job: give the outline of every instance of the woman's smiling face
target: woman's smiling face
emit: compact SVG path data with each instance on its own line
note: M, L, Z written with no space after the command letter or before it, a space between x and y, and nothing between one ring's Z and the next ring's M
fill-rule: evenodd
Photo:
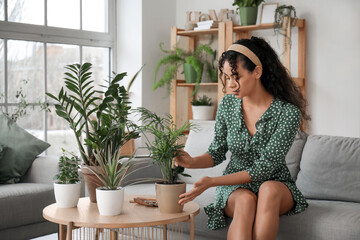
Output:
M227 93L229 93L234 94L236 98L242 98L251 94L255 88L256 86L256 76L255 71L251 72L241 66L243 65L239 61L237 65L238 81L236 79L236 75L233 75L231 66L228 61L225 61L223 69L224 76L224 80L226 80L227 88Z

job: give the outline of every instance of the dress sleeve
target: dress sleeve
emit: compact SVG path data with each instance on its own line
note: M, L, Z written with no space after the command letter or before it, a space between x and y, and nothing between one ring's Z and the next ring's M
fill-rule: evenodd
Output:
M283 114L280 117L278 126L275 131L272 135L261 155L254 163L250 168L246 169L250 176L252 181L261 181L270 179L280 168L283 165L285 157L289 150L294 140L296 134L298 130L301 118L301 114L299 108L292 107L285 110Z
M214 138L208 149L209 150L206 152L210 154L214 161L214 166L215 166L223 162L226 158L226 154L228 150L228 147L226 139L227 137L227 128L225 120L226 105L225 96L221 101L218 108L216 116L215 129L214 134Z

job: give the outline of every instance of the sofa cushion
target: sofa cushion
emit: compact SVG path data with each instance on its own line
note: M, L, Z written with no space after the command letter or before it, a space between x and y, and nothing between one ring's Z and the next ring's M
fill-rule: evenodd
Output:
M297 179L296 184L305 197L311 199L338 200L356 202L360 202L360 176L359 172L360 166L360 138L341 137L313 135L308 137L307 141L304 148L300 165L300 171Z
M54 194L53 189L53 185L47 184L21 183L16 184L10 184L0 185L0 230L39 222L43 222L42 211L44 207L55 202Z
M7 148L0 162L0 183L15 183L20 181L20 179L26 172L29 168L36 157L36 156L40 154L47 149L50 145L42 140L38 139L30 134L25 130L21 128L12 120L8 118L5 114L0 111L0 144L6 146Z
M291 175L295 182L300 169L300 162L302 154L302 152L308 136L306 133L299 131L296 135L293 143L290 149L285 158L287 167L288 167Z
M358 203L336 201L314 200L307 200L309 206L307 210L299 214L290 216L280 216L280 225L277 240L289 240L291 235L291 240L324 240L335 239L358 240L360 235L360 208Z
M5 154L5 152L7 148L5 145L1 144L0 145L0 162Z

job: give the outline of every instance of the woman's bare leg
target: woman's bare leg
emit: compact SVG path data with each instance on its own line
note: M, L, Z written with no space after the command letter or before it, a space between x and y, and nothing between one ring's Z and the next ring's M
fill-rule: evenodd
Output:
M255 194L249 190L245 189L237 189L229 196L225 210L226 215L233 218L230 226L228 230L227 237L228 240L252 240L252 232L256 210L256 206L257 198Z
M287 212L292 209L294 205L294 201L292 195L290 191L286 185L280 182L276 181L266 181L260 186L258 195L257 208L253 232L253 240L270 240L275 239L278 231L279 221L279 216Z

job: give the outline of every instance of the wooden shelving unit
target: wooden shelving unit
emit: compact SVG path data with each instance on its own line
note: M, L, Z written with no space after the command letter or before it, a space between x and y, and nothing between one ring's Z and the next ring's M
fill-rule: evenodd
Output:
M244 38L250 38L252 30L253 31L268 29L273 29L273 23L247 26L234 25L231 21L225 23L221 22L217 28L207 30L193 31L186 31L182 29L178 29L177 27L172 27L171 32L171 48L176 45L178 36L186 37L188 42L188 51L193 51L197 43L198 37L207 34L217 35L218 39L218 58L234 41ZM305 57L306 47L306 25L304 19L298 19L293 27L298 27L298 77L293 78L293 79L299 87L303 95L306 96L305 90L306 84L306 76L305 71L306 61ZM187 103L187 119L192 119L191 100L190 95L194 89L195 85L187 83L183 80L173 79L171 88L170 99L170 114L173 116L175 123L177 118L177 88L187 88L187 96L182 96ZM200 83L200 86L211 86L217 89L217 102L218 104L225 94L223 92L223 88L220 78L217 83ZM290 61L291 57L290 53L290 49L286 49L285 40L284 38L284 52L282 56L282 62L286 68L290 71ZM284 30L290 34L290 26L284 26Z

